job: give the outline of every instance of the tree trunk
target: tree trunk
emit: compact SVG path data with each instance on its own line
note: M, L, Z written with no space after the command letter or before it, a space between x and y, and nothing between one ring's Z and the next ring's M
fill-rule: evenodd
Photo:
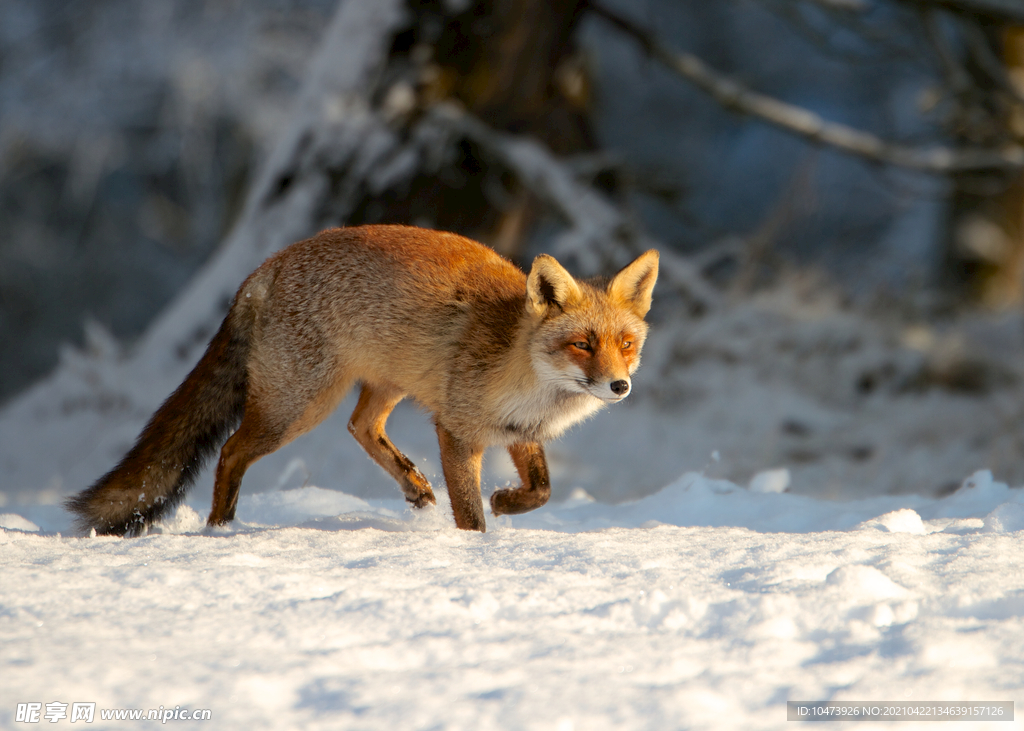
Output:
M949 229L945 263L945 278L958 299L996 310L1022 306L1024 302L1024 174L1016 172L990 176L964 175L954 176ZM1007 82L1013 86L1019 99L993 114L1008 135L1024 139L1024 36L1024 27L1011 25L989 35L1000 52ZM984 73L974 74L976 83L991 87L992 81Z
M387 79L380 93L383 110L392 123L408 129L422 111L439 102L455 100L493 129L532 136L560 155L593 150L594 142L588 118L588 77L571 39L585 4L582 0L477 0L460 11L439 11L436 5L416 6L411 25L396 37L388 63ZM438 169L422 168L418 174L385 192L372 192L343 217L348 224L385 222L416 224L458 232L486 243L515 260L538 212L535 200L504 170L493 166L485 151L463 139L452 152L452 159Z

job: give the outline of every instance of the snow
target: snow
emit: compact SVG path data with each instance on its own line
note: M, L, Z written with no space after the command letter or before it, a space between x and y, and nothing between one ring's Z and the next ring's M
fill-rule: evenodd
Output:
M401 500L369 499L308 485L242 496L235 525L212 531L203 527L204 503L197 497L141 539L70 537L52 530L66 520L55 511L31 521L16 514L0 516L0 668L0 727L12 728L18 702L95 702L98 709L211 709L214 728L507 729L782 728L788 700L1015 700L1024 685L1024 494L979 471L945 499L887 495L839 503L772 490L758 491L688 472L651 496L619 505L597 502L579 487L567 499L524 516L490 518L486 535L455 530L443 488L436 508L413 512ZM280 475L280 485L305 476L302 460L291 460ZM999 728L1024 727L1020 719Z
M75 537L59 499L90 484L123 454L155 407L191 365L143 346L131 353L94 328L85 351L67 350L61 369L0 413L0 728L14 727L18 703L94 702L99 709L209 709L217 728L504 729L748 729L785 727L786 701L1010 701L1020 697L1024 676L1024 490L1007 483L994 443L1015 439L1019 385L968 397L961 393L880 391L861 402L848 395L843 364L814 363L806 353L787 371L785 349L760 344L793 332L752 326L753 341L726 327L721 342L738 354L732 359L705 357L692 344L711 327L691 336L687 367L665 365L672 333L657 328L633 395L547 447L554 490L552 504L524 516L489 517L486 535L456 531L441 478L435 437L426 415L403 403L388 422L389 434L437 487L438 507L415 513L400 500L397 488L346 433L352 397L323 425L254 465L244 479L237 521L226 529L204 529L213 478L208 468L185 504L142 539ZM797 460L785 439L823 451L875 443L879 457L846 462ZM507 456L492 450L485 463L484 494L516 477ZM961 443L997 468L955 472ZM893 485L955 482L942 498ZM828 376L835 387L819 399L810 395Z
M182 338L149 336L131 352L94 327L84 351L66 350L60 370L0 411L0 728L14 727L18 703L94 702L98 709L210 709L216 728L505 729L748 729L785 727L786 701L1011 701L1024 686L1024 491L1005 476L1018 463L1024 387L1019 380L978 393L882 386L862 397L853 386L864 372L892 372L894 381L914 376L917 362L849 320L790 318L746 305L695 323L655 327L633 395L546 447L554 486L552 504L524 516L489 517L486 535L456 531L441 478L436 440L426 415L402 403L388 422L388 432L438 489L438 507L415 513L401 501L395 483L364 455L345 429L353 398L321 426L253 466L243 482L237 522L225 530L204 529L213 479L210 468L201 474L187 504L142 539L75 537L59 501L110 470L197 356L167 355ZM492 450L485 461L484 494L516 477L507 456ZM182 335L201 316L157 323ZM953 486L937 498L920 487L949 483Z

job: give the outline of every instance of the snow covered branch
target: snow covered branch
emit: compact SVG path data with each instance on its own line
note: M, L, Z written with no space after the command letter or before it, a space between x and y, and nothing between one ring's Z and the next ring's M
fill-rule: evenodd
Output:
M875 162L898 166L935 174L1002 169L1016 169L1024 167L1024 149L1015 146L1002 149L933 147L921 148L888 141L868 132L824 119L814 112L755 91L709 66L693 54L671 50L649 33L624 17L598 4L591 3L589 7L596 14L635 40L647 54L710 95L724 107L765 121L817 144L826 145ZM980 0L963 0L962 4L985 3Z
M336 204L345 191L334 190L325 167L347 165L365 169L386 168L383 162L396 146L368 108L368 99L386 60L393 34L403 20L403 0L346 0L341 2L313 61L299 97L293 121L283 133L248 194L242 214L219 252L151 326L137 349L138 357L151 359L152 363L191 363L214 330L241 279L271 253L284 246L314 233L326 208ZM168 348L178 357L168 357Z
M552 208L569 223L569 230L560 236L555 245L555 255L576 257L587 270L598 271L601 267L600 254L614 248L626 249L630 255L649 248L658 248L661 253L662 276L673 284L702 311L710 310L720 304L721 295L688 260L674 253L667 247L638 232L620 211L590 186L583 183L543 145L534 139L498 132L454 105L441 103L430 110L424 123L439 126L470 139L511 170L530 192Z

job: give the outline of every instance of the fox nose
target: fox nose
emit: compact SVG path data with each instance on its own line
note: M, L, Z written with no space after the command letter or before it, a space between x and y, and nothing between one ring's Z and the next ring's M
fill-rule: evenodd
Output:
M623 379L611 382L609 387L614 394L618 396L624 396L629 392L630 384L628 380Z

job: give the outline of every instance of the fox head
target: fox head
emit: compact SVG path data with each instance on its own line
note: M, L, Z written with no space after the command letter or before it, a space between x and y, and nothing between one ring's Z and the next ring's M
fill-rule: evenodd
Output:
M631 391L631 377L640 364L640 353L649 328L644 318L651 306L652 292L658 273L659 253L655 250L648 250L610 279L576 280L553 257L542 254L535 259L527 279L527 311L538 323L531 344L531 354L534 370L542 380L566 392L588 394L609 403L623 399Z

